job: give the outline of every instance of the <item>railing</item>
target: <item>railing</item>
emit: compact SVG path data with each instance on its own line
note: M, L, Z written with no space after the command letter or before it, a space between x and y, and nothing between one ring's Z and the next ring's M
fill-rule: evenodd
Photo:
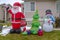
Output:
M34 19L32 18L26 18L26 21L32 21ZM43 18L39 18L39 21L42 22L43 22Z

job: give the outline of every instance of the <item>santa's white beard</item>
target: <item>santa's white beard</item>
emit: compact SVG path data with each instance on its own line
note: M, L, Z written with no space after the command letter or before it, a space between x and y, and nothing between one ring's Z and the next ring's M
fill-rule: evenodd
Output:
M19 6L19 11L22 12L20 7Z
M17 12L21 12L21 8L17 8L17 9L12 8L12 11L15 15Z

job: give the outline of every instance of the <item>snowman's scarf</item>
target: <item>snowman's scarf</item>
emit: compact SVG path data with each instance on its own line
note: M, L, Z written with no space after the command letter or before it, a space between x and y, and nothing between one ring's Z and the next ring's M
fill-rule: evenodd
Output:
M54 23L55 21L55 19L51 14L50 18L51 18Z
M55 19L53 15L49 14L45 16L51 18L52 21L55 22Z

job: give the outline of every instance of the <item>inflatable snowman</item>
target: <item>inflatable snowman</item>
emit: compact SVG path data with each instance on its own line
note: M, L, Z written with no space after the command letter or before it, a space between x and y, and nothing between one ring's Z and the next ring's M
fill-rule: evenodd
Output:
M49 32L53 31L53 23L55 22L55 18L53 16L51 12L51 10L46 10L46 16L44 20L43 29L45 32Z

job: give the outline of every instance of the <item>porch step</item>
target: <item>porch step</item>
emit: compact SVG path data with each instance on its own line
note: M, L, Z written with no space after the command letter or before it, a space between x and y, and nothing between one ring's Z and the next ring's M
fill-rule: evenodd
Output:
M32 21L34 19L32 18L26 18L26 21ZM38 21L43 22L43 19L41 18L38 19L40 20Z

